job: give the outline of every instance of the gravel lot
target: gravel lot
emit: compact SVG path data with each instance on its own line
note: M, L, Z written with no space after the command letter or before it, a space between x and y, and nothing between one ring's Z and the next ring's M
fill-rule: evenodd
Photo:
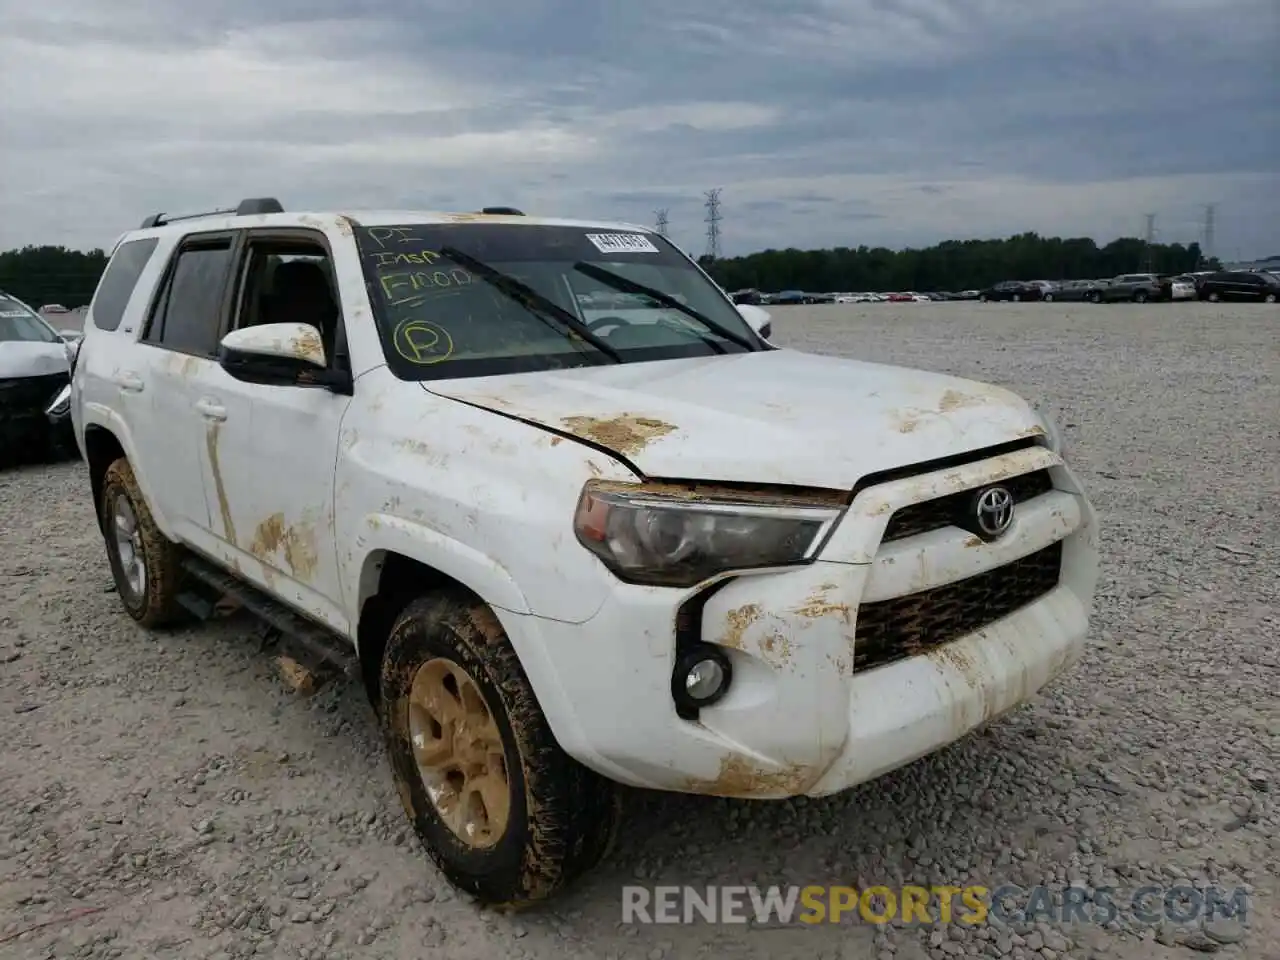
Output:
M1280 916L1275 901L1280 870L1280 578L1280 309L1258 305L985 305L956 303L775 308L776 338L787 346L929 368L1001 383L1051 407L1103 519L1104 570L1089 656L1061 683L989 729L880 781L823 802L749 803L635 793L615 857L554 909L511 916L483 912L452 893L417 850L392 789L370 712L354 686L330 688L307 700L283 687L251 621L235 618L177 633L146 634L118 608L79 463L0 471L0 955L8 957L511 957L945 958L1177 958L1218 949L1224 957L1280 958ZM1246 885L1252 896L1247 923L1146 927L1124 916L1108 928L1087 924L895 929L853 923L786 928L621 925L621 884L1062 884L1070 881L1129 889L1146 884Z

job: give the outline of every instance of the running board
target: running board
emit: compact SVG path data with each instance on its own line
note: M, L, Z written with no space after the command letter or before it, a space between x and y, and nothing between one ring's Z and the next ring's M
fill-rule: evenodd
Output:
M288 657L316 676L317 681L335 672L352 679L359 679L361 674L354 652L342 639L324 627L300 615L257 588L195 556L187 556L182 563L183 570L219 595L231 598L280 633L280 644ZM209 619L216 606L203 597L185 592L178 598L181 604L201 619Z

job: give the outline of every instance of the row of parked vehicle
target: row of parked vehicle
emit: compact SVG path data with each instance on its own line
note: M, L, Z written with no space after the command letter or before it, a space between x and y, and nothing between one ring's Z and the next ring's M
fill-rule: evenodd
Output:
M1274 303L1280 300L1280 274L1271 271L1253 270L1249 271L1207 271L1179 274L1133 273L1108 279L1004 281L983 289L923 293L915 292L812 293L792 290L771 294L752 289L736 291L731 295L736 303L770 305L891 302L930 302L964 300L991 301L1085 301L1094 303L1203 300L1212 302L1227 301L1252 301Z
M1201 300L1212 301L1257 301L1274 303L1280 300L1280 276L1266 271L1207 271L1176 275L1146 273L1124 274L1111 279L1060 281L1005 281L981 291L980 301L1086 301L1094 303Z

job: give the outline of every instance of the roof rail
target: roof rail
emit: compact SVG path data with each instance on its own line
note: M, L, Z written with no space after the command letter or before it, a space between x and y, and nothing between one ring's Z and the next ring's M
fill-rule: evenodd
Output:
M223 215L241 216L284 212L284 208L276 198L251 198L243 200L235 208L221 209L189 214L169 215L162 212L148 216L143 220L140 229L149 229L177 221Z
M482 208L481 213L487 215L525 216L524 212L514 207L502 206L494 206L492 207L486 207Z

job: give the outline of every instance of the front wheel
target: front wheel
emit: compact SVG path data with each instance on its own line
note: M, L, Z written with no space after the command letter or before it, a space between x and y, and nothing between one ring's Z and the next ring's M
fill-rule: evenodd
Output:
M1216 292L1209 293L1207 298L1209 302L1216 303L1220 302L1220 295Z
M104 476L99 505L99 514L110 566L120 600L131 617L146 628L164 626L181 618L181 609L177 601L181 577L181 548L163 535L157 527L128 460L121 457L109 466Z
M1277 295L1274 293L1268 293L1264 298L1264 302L1269 303L1277 303Z
M1136 303L1142 304L1147 302L1148 298L1148 294L1144 291L1139 291L1134 294L1133 300Z
M1053 302L1054 298L1053 294L1049 293L1045 293L1042 298L1044 302Z
M552 897L606 856L619 820L619 794L613 784L569 757L557 744L515 652L493 613L480 601L463 595L439 594L411 602L391 629L381 673L382 725L394 777L403 806L427 852L452 884L488 904L519 907Z

